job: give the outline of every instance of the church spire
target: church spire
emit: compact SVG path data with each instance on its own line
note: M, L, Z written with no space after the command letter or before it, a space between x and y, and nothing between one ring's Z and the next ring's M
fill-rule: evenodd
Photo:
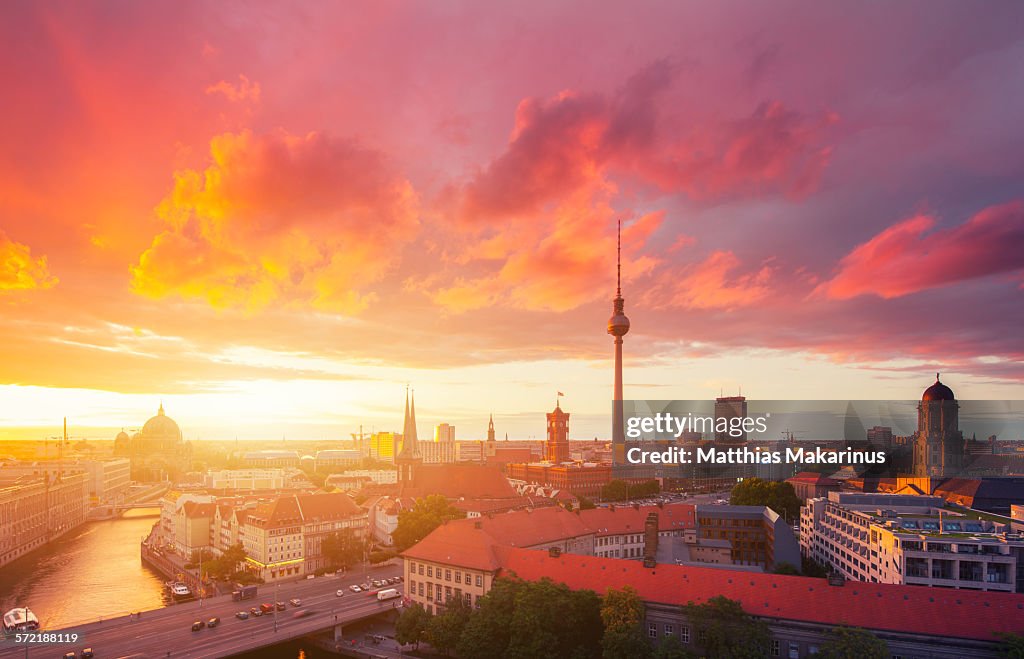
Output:
M493 413L491 413L489 419L488 429L487 434L487 441L491 442L495 441L495 431L493 419Z
M403 438L402 449L398 457L409 458L414 458L419 454L415 415L414 391L412 394L407 386L406 396L405 413L403 427Z

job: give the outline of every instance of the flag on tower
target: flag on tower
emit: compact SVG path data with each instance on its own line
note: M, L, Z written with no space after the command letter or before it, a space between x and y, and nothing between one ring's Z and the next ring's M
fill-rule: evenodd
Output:
M565 394L559 391L558 393L557 391L557 396L564 397L565 395Z

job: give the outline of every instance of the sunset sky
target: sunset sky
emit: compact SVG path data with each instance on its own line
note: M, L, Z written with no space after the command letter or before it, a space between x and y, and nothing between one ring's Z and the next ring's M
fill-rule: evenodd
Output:
M572 437L608 436L612 343L605 330L615 286L615 222L623 219L623 294L633 330L625 337L626 398L701 399L739 390L753 398L915 398L940 372L960 398L1024 399L1024 4L947 2L856 3L310 2L296 3L169 2L5 2L0 8L3 127L0 139L0 438L36 439L55 432L65 414L76 434L109 439L108 429L140 426L162 402L188 438L338 438L358 429L399 430L406 382L415 387L421 438L442 420L455 424L458 438L479 438L492 411L500 435L540 436L557 391L565 392Z

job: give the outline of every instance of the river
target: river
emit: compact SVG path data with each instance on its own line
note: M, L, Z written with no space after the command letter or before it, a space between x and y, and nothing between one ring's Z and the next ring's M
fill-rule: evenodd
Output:
M136 611L157 608L163 605L163 580L159 574L141 563L139 545L157 520L152 510L130 510L121 518L104 521L88 522L54 542L0 568L0 614L16 606L28 606L38 617L43 629L63 628L74 623Z

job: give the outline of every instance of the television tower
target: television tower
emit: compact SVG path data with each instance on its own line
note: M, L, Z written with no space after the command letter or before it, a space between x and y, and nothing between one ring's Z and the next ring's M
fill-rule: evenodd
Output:
M617 281L616 296L613 301L613 313L608 322L607 332L614 337L614 377L612 435L613 444L623 444L625 440L623 428L623 395L622 372L622 352L623 336L627 334L631 325L624 312L624 300L621 294L621 219L618 223L617 240Z

